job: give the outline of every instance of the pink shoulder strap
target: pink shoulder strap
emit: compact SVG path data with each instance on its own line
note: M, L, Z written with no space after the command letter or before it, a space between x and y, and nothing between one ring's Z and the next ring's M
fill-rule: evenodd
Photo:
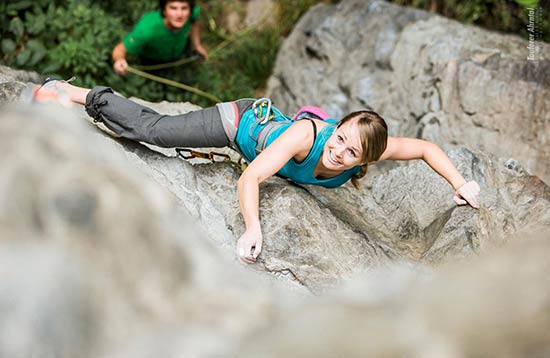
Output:
M307 117L308 113L322 120L327 120L325 119L331 118L329 116L322 108L313 106L305 106L300 108L298 112L294 115L293 119L298 120L302 118Z

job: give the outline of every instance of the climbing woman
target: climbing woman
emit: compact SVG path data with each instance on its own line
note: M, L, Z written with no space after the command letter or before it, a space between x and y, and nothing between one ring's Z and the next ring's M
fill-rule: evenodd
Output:
M437 145L423 140L388 136L386 123L377 113L370 111L352 112L340 120L326 119L314 109L303 113L296 120L286 116L273 106L268 99L242 99L179 115L162 115L149 108L142 106L113 93L113 89L106 87L96 87L91 90L74 86L64 81L48 81L33 91L37 102L52 99L65 104L74 102L84 105L87 112L96 122L100 122L122 137L163 147L221 147L230 146L241 153L250 164L242 174L238 182L238 197L246 228L237 244L237 254L240 260L247 263L254 263L262 250L262 235L259 216L259 184L275 174L301 184L319 185L330 188L338 187L349 180L357 187L357 180L366 174L367 166L385 160L402 160L423 159L431 168L448 181L455 191L454 200L459 205L468 204L478 209L479 185L474 181L466 182L445 153Z

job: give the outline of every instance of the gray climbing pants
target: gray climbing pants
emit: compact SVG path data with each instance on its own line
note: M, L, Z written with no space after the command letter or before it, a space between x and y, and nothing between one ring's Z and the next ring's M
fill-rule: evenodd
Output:
M147 107L138 104L113 93L112 89L108 87L95 87L87 94L85 106L86 112L97 122L102 122L110 129L121 137L136 141L141 141L162 147L216 147L235 146L234 141L240 116L247 110L251 108L254 101L253 99L244 99L233 102L221 103L215 106L179 115L162 115Z

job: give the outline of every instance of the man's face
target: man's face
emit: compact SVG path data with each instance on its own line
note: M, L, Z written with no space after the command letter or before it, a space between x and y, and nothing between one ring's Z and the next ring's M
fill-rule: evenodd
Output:
M166 5L164 11L164 22L168 29L173 30L178 30L182 28L185 24L189 18L191 11L189 3L184 1L169 1Z

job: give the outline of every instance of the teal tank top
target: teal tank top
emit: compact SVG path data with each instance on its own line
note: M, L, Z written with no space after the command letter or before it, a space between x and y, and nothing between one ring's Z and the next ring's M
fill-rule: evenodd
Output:
M284 115L277 109L272 107L274 118L264 124L260 124L255 115L252 109L245 112L241 116L235 140L238 148L248 162L254 160L259 153L281 135L287 129L295 122L289 117ZM278 176L288 179L296 183L317 185L329 188L334 188L342 185L350 179L355 174L360 173L360 167L357 166L347 170L335 177L326 179L318 179L313 176L314 170L323 152L324 145L335 130L338 121L333 119L326 120L329 124L320 130L308 155L303 161L299 163L292 159L287 162L277 173Z

